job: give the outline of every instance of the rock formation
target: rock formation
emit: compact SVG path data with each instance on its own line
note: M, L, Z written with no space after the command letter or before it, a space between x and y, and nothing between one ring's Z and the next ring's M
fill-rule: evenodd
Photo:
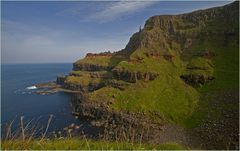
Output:
M76 61L73 65L73 71L65 77L58 77L57 82L67 89L76 90L82 92L73 97L74 110L78 115L102 121L96 125L103 127L109 127L111 124L111 133L116 134L121 126L134 125L133 128L142 127L142 122L151 127L149 134L156 132L156 129L161 129L163 123L170 121L186 125L190 123L197 128L197 121L204 121L197 112L201 112L201 115L206 114L205 107L202 107L200 101L207 98L206 95L214 95L210 92L206 93L200 93L205 90L213 91L217 93L228 88L236 89L236 85L232 80L238 81L238 64L239 16L239 2L235 2L221 7L212 8L179 15L163 15L150 17L146 22L144 28L133 34L125 48L117 52L113 53L108 52L96 54L88 53L85 58ZM237 146L230 145L228 149L236 149ZM230 140L235 142L239 139L235 137ZM225 139L217 140L220 144ZM213 110L210 106L208 110ZM196 117L200 119L191 119Z

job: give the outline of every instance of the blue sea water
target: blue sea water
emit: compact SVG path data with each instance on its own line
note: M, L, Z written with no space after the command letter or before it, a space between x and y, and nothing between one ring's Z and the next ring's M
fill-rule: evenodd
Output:
M52 114L53 116L52 122L50 124L50 131L56 131L61 130L72 123L79 125L85 123L80 120L75 118L71 113L72 109L70 105L70 95L63 92L49 95L43 95L32 93L32 90L27 90L26 88L42 82L52 81L56 80L57 75L67 74L72 68L72 64L66 64L27 64L1 65L1 128L2 132L4 133L4 125L8 122L14 120L13 129L18 127L21 116L24 116L24 122L26 123L31 120L38 119L41 125L46 126L50 115Z

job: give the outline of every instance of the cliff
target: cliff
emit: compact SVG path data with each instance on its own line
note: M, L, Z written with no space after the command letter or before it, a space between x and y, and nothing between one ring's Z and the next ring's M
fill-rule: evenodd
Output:
M170 122L182 125L185 127L198 128L209 120L217 121L222 119L227 112L222 113L227 102L216 101L217 107L210 106L211 102L215 101L219 99L219 94L231 92L234 92L235 99L228 97L236 103L238 97L239 49L239 2L235 2L221 7L212 8L179 15L163 15L150 17L146 22L144 28L132 36L124 49L114 53L87 54L86 57L77 61L73 65L73 71L63 79L59 78L59 84L68 89L83 91L76 98L73 104L78 104L75 111L84 116L99 119L100 115L96 115L98 111L106 117L107 123L111 122L106 114L112 117L114 115L118 116L130 113L142 120L151 117L152 121L145 120L151 124ZM235 135L237 129L233 129L230 134L220 133L208 138L216 140L211 144L204 144L206 148L213 148L220 145L226 147L226 140L217 138L226 137L231 134L231 143L230 148L234 148L238 139ZM236 125L237 120L236 115L233 115L232 120ZM222 126L223 125L215 125L216 130ZM212 117L208 120L206 116ZM226 124L224 128L229 128ZM140 121L134 121L135 124ZM208 127L212 128L213 124ZM234 111L234 106L231 106Z

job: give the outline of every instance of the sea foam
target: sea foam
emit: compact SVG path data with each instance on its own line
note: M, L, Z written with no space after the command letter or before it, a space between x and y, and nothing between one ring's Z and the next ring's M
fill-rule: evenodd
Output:
M29 89L27 90L36 89L38 88L34 85L35 86L30 86L25 89Z

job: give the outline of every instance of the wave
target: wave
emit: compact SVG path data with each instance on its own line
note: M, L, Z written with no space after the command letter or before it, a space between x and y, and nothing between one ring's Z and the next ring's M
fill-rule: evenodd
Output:
M34 86L30 86L25 89L31 90L33 89L37 89L37 88L34 84Z

